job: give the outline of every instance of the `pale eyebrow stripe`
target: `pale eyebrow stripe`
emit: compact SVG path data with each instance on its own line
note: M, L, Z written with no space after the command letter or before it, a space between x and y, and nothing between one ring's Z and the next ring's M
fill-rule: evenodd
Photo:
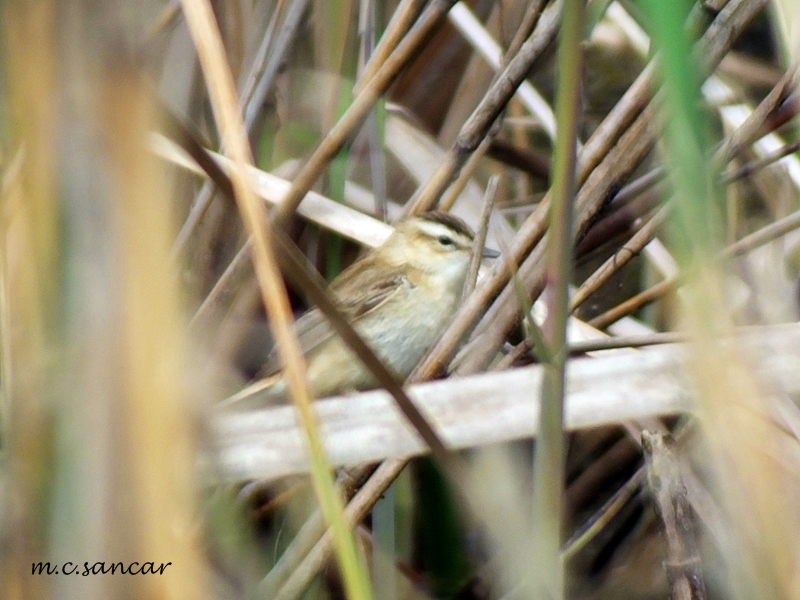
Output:
M432 237L437 237L442 235L446 235L460 240L467 243L465 244L470 246L471 242L465 235L444 225L427 221L420 221L420 230Z

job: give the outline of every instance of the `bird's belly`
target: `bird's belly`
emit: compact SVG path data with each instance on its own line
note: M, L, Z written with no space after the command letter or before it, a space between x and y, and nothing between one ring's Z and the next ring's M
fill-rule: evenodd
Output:
M418 363L441 333L454 313L456 299L448 297L443 301L432 305L423 301L412 303L413 311L405 311L405 317L390 306L357 322L356 329L365 341L399 378L405 379ZM378 383L338 336L333 337L309 358L309 378L314 394L318 397L341 393L351 390L373 388ZM409 306L408 297L403 302L404 307Z
M391 318L383 318L379 315L364 320L357 328L367 342L393 371L402 378L406 378L442 332L452 316L455 306L454 301L439 302L435 304L420 301L410 303L413 308L402 318L398 318L398 311L387 311L383 314L395 313ZM408 306L409 302L403 303Z

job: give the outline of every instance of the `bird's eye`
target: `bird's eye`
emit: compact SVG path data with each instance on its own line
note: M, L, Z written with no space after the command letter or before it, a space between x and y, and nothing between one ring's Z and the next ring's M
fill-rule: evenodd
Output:
M446 246L450 246L454 244L454 242L450 237L442 235L444 236L438 236L437 240L441 245Z

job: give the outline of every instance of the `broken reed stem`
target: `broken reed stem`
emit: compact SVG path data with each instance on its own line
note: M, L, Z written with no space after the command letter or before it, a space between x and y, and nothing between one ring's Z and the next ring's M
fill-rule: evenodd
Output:
M686 340L686 335L679 332L658 332L646 335L624 336L615 336L579 341L569 345L569 350L570 354L580 354L605 350L629 348L638 348L655 345L669 344L682 342Z
M488 232L490 218L495 199L500 178L500 175L492 175L489 180L484 194L482 211L480 217L473 247L471 260L467 277L462 295L462 299L468 297L474 290L476 283Z
M800 140L787 144L775 151L749 162L734 170L723 174L720 181L723 185L749 177L758 171L782 159L783 158L800 150Z
M606 350L635 348L684 342L686 338L685 334L678 332L660 332L647 335L625 336L612 336L575 342L569 345L569 355L578 355ZM523 356L531 351L531 342L527 338L518 344L492 368L492 371L501 371L510 367Z
M257 279L284 369L284 375L292 398L295 403L308 445L314 486L323 514L332 527L337 554L347 595L352 599L370 599L372 594L365 568L357 552L353 536L344 520L341 503L330 475L321 439L311 407L311 397L305 375L305 361L293 325L293 316L276 258L272 253L271 233L263 203L257 198L248 181L245 170L253 162L236 98L235 85L226 60L224 48L209 0L182 0L183 12L198 55L223 143L233 160L231 178L237 203L247 230L252 239L252 255Z
M767 225L735 242L723 251L721 258L731 258L740 256L749 252L756 248L761 246L800 228L800 209L774 222Z
M642 434L642 449L644 453L647 469L647 479L660 529L666 548L667 559L664 565L672 591L671 597L675 600L705 600L706 596L701 566L700 551L695 530L694 514L687 496L687 491L681 477L679 460L668 447L661 433L652 433L645 430Z
M584 0L565 0L559 39L557 71L556 113L558 133L555 145L551 211L547 263L547 285L545 292L547 315L544 330L547 353L550 359L543 376L539 435L535 447L533 482L533 553L537 574L533 589L538 598L564 599L564 572L561 557L565 448L564 423L565 371L567 357L567 323L569 315L569 290L572 268L573 242L573 210L575 199L578 132L582 114L580 97L583 57L581 42L583 34Z
M206 323L209 315L215 310L225 306L237 293L250 272L251 267L250 254L253 240L249 239L239 250L228 265L189 321L189 328L194 327L201 323Z
M267 60L269 56L269 50L272 45L276 29L285 6L284 0L280 0L275 5L266 28L261 36L261 40L241 89L240 101L246 106L251 99L259 78L264 74Z

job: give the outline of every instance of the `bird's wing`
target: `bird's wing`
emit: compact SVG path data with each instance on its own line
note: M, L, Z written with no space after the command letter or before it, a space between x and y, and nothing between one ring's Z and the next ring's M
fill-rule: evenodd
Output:
M368 264L361 264L369 261L362 260L345 270L331 285L329 290L336 300L337 307L352 326L360 320L380 307L396 294L408 281L405 271L400 269L374 269ZM302 315L295 323L302 352L306 355L325 342L335 333L327 318L319 309L314 308ZM264 367L259 374L263 377L275 373L281 369L277 348L273 348Z

